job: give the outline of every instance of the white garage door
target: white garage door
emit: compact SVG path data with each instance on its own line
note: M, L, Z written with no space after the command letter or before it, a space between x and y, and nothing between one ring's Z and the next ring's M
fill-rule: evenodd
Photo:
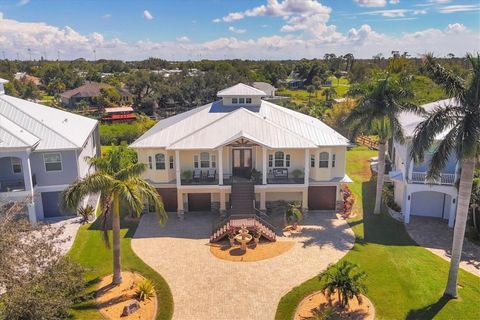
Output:
M411 211L411 215L434 217L442 218L444 216L444 205L447 199L445 199L446 195L442 193L438 192L417 192L412 194ZM445 213L447 215L449 213Z

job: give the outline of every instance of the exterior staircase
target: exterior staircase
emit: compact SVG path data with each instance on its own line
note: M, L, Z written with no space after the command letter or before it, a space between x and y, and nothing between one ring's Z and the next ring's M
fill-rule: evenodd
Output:
M210 242L216 242L227 236L231 232L237 232L243 225L251 232L256 229L261 231L263 237L271 241L276 241L275 227L267 221L268 217L263 213L257 210L254 205L255 201L254 183L250 181L234 182L231 188L231 196L230 200L231 204L230 215L212 225L212 234L210 238Z
M250 181L243 182L234 182L231 187L231 196L230 200L231 204L231 214L251 214L255 212L254 204L255 198L254 187L254 183Z

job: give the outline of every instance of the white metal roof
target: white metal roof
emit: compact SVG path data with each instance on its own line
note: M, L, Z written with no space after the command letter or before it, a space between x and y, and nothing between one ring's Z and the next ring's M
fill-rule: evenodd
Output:
M261 96L259 97L267 96L267 94L263 91L250 86L246 85L242 83L238 83L238 84L220 91L217 94L218 97L239 96Z
M0 97L0 115L3 120L0 124L5 140L5 142L8 134L16 138L11 137L7 146L6 142L4 147L17 147L32 146L38 143L36 150L74 149L82 148L89 135L97 124L97 121L92 119L57 109L10 96L2 94Z
M405 137L413 137L416 128L418 124L425 120L423 116L409 112L402 112L399 116L399 121L402 126L404 133ZM429 112L433 111L436 107L445 108L449 106L454 106L459 104L455 99L445 99L441 100L421 105L421 106L425 111ZM439 140L443 139L448 130L445 131L438 135L437 135L436 139Z
M134 142L131 146L135 148L199 149L213 149L232 141L232 139L243 137L270 148L314 148L318 146L346 146L350 144L347 139L319 120L314 118L274 104L263 100L260 106L225 106L220 100L175 116L162 120Z

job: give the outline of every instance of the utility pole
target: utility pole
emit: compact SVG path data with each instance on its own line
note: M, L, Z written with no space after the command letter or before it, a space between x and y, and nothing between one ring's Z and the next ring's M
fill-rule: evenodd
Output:
M28 49L30 61L32 61L31 50L29 47Z
M94 48L93 52L94 56L94 61L98 60L96 58L96 51Z
M60 50L57 50L57 61L60 61Z

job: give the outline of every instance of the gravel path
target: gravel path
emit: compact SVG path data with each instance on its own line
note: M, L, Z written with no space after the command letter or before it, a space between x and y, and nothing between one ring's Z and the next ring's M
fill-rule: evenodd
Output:
M132 241L132 247L137 255L166 279L172 291L175 306L173 318L182 320L261 319L273 319L280 299L284 295L294 287L313 277L328 266L343 257L354 244L354 234L346 222L336 218L334 214L312 213L302 222L303 230L301 236L287 239L297 241L294 248L279 256L266 260L254 262L233 262L217 259L210 253L208 242L212 218L211 214L193 213L186 215L185 221L180 221L171 214L167 225L163 228L158 225L154 214L144 215Z
M59 228L64 227L64 231L61 236L61 240L66 240L60 244L59 248L63 256L69 251L73 244L80 225L81 218L76 216L73 217L67 217L51 218L43 220L42 219L42 223L48 224L54 228Z
M411 217L410 223L406 224L406 228L411 238L421 246L425 247L425 248L448 261L450 261L451 253L451 249L453 238L453 228L448 228L447 223L439 219L414 216L416 217ZM462 258L460 265L461 268L475 275L480 277L480 246L474 244L465 238L463 247Z

